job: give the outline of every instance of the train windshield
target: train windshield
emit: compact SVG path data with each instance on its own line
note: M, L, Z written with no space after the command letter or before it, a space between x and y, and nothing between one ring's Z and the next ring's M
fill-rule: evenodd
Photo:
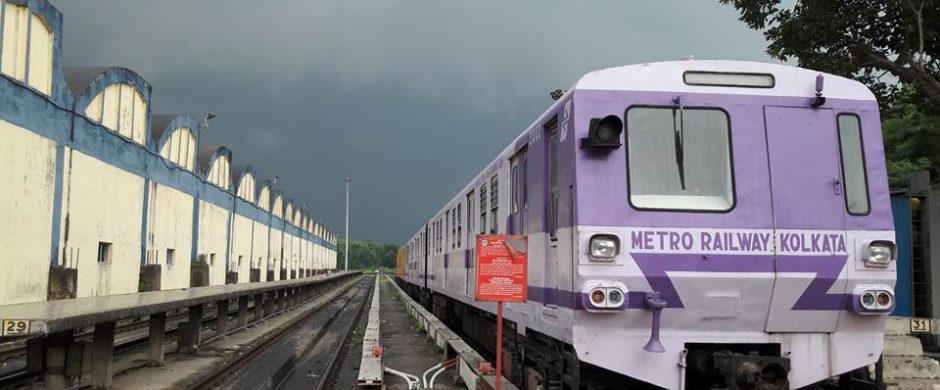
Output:
M729 119L724 111L716 109L665 107L632 107L627 111L628 175L631 205L639 209L652 209L722 211L730 210L734 204L734 193L731 163Z

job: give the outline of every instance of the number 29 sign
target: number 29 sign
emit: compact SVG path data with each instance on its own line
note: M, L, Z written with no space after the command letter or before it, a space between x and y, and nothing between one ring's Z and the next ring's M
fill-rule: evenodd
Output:
M526 236L502 235L478 235L476 246L476 282L475 297L477 301L506 302L525 302L527 297L527 240Z

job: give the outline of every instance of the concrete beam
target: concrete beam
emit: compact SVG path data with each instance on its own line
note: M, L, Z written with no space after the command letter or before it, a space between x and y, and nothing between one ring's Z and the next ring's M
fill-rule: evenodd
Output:
M115 322L107 322L94 325L94 331L92 358L93 363L92 370L92 387L95 389L107 389L111 387L113 376L113 354L114 346L115 326Z
M45 384L47 389L54 390L65 390L67 383L67 379L65 373L65 367L67 355L67 347L72 341L73 332L70 330L57 333L51 334L45 339Z
M265 299L264 300L265 293L259 293L254 295L254 317L253 321L259 321L263 319L264 315L264 311Z
M164 346L166 323L166 315L165 311L160 313L155 313L150 315L149 324L149 333L148 366L154 367L163 365L165 353Z
M238 302L237 327L241 328L246 326L248 321L248 316L249 296L243 296L238 299Z
M223 336L227 333L228 327L229 301L228 299L224 299L216 302L216 308L217 336Z

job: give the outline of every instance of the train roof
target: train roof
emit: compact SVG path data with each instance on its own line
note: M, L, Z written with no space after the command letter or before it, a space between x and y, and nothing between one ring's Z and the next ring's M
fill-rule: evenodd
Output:
M877 102L874 94L862 83L845 77L784 64L746 61L714 60L682 60L645 63L612 67L589 72L582 77L558 99L548 107L487 165L482 171L475 174L467 184L424 222L421 228L406 241L406 245L416 239L421 233L425 225L445 212L448 205L461 199L466 192L485 176L486 170L506 155L512 153L517 143L526 139L528 131L543 121L548 113L555 111L558 105L568 102L573 92L594 90L690 93L702 93L797 97L815 97L816 76L823 75L824 81L823 95L830 99L842 99ZM774 75L774 86L769 88L689 85L685 83L683 75L687 72L766 74Z
M823 93L826 98L875 101L875 96L865 85L854 80L839 76L783 64L737 61L714 61L686 60L637 64L608 68L589 72L576 82L573 89L578 90L613 90L735 94L774 96L813 97L815 93L815 77L821 74L825 79ZM775 82L773 88L734 87L722 86L689 85L684 82L683 74L690 72L706 72L765 74L773 75Z

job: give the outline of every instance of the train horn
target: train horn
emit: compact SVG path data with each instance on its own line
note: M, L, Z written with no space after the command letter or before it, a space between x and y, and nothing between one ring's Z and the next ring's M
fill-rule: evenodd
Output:
M652 311L652 315L651 335L649 340L643 349L649 352L658 353L662 353L666 351L660 340L660 324L662 311L666 306L666 301L662 299L659 292L646 292L646 301L647 305Z

